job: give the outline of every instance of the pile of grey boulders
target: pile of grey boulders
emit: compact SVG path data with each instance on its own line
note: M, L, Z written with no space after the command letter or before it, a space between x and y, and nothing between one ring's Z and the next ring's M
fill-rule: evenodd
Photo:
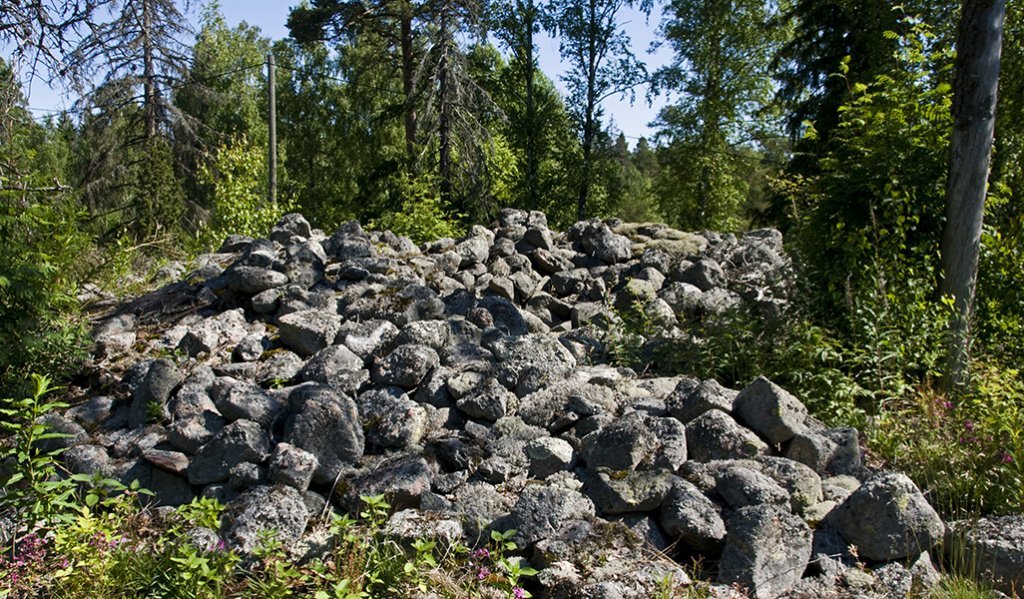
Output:
M167 507L210 495L229 505L218 538L245 552L255 547L260 529L273 528L298 559L323 550L324 541L309 532L320 515L358 510L360 495L385 494L395 510L387 527L399 538L430 536L476 544L494 530L515 530L515 541L540 573L532 585L541 597L648 597L667 580L683 588L699 572L715 596L792 597L891 597L922 593L939 578L929 553L946 535L946 527L913 483L902 474L870 471L862 464L856 429L827 428L810 416L801 401L763 377L738 390L686 377L648 378L608 365L609 344L623 309L642 308L658 326L655 336L684 337L693 319L741 306L773 315L784 311L793 276L778 231L754 231L741 236L682 233L663 226L589 220L555 234L541 213L504 210L494 228L473 227L463 240L443 239L420 247L389 232L366 232L354 221L327 237L295 213L282 218L266 240L232 237L181 280L105 315L97 324L94 375L78 405L49 423L67 434L65 460L70 470L141 482Z

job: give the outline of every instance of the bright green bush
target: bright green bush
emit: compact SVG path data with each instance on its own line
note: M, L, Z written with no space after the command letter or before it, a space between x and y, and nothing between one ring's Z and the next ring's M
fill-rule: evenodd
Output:
M227 235L235 234L256 237L266 236L272 227L284 214L294 210L294 202L280 199L276 205L270 203L267 198L268 179L263 148L249 142L244 136L217 149L211 161L200 165L198 175L199 183L212 189L212 204L209 218L204 227L198 234L198 244L202 250L218 245Z
M464 232L459 222L461 216L451 212L444 207L432 177L415 178L408 176L401 176L398 180L399 194L403 197L400 210L385 214L369 223L368 228L379 230L389 230L398 235L407 236L418 244L446 237L458 238Z

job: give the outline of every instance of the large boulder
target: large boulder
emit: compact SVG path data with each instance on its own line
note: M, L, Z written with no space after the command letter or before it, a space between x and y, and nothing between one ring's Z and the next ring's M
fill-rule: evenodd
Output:
M316 483L332 483L343 468L355 464L364 452L364 434L355 402L332 387L314 384L301 386L295 389L288 398L293 414L285 425L284 441L315 456L319 462L312 480Z

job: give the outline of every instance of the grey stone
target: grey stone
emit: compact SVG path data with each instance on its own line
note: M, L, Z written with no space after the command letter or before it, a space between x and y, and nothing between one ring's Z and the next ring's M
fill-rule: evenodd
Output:
M219 432L223 429L226 424L225 419L215 412L205 412L200 414L172 422L167 428L167 439L171 446L180 451L193 455L199 452L200 448L211 440Z
M362 472L340 482L335 492L335 498L339 506L351 513L363 507L359 495L385 495L394 510L399 510L419 507L422 495L430 492L432 478L437 475L437 468L418 455L400 455L388 459Z
M783 457L763 456L758 461L762 473L770 477L789 493L790 501L790 510L800 515L808 507L819 503L823 499L821 478L809 467L800 463Z
M268 434L255 422L244 420L238 420L226 426L201 448L188 466L188 478L190 483L202 485L226 481L229 477L231 467L243 462L261 463L270 453L271 446Z
M764 377L758 377L738 394L734 403L734 412L738 420L765 438L768 442L777 444L786 442L796 434L805 430L805 422L807 415L806 407L790 394Z
M707 380L698 382L693 379L686 378L679 382L676 388L666 399L666 404L670 414L685 424L693 420L709 410L719 410L730 415L738 392L725 388L714 380Z
M258 546L261 532L275 531L277 540L288 546L295 542L305 530L309 516L301 493L292 487L284 486L258 486L243 493L230 503L222 517L221 534L230 547L249 554Z
M95 396L90 398L85 402L74 407L68 410L67 416L75 420L85 427L93 428L99 425L108 419L112 414L114 403L113 397L108 396Z
M269 478L272 483L283 484L304 492L308 489L318 465L316 456L304 450L286 443L278 443L271 454L269 464Z
M552 382L568 374L576 365L576 360L556 338L547 335L527 334L519 337L506 337L499 340L491 348L499 364L498 374L500 382L507 387L514 387L526 371L531 370L539 374L541 382Z
M165 413L167 401L177 386L184 380L184 376L171 360L159 359L152 362L141 384L135 389L129 413L129 427L134 428L144 425L155 411L161 414Z
M694 485L686 480L676 479L661 505L660 524L671 539L676 540L685 548L707 554L716 554L726 536L726 527L717 506Z
M710 410L686 425L686 435L689 459L703 461L750 458L766 454L768 450L768 445L752 432L742 427L728 415L719 410Z
M529 475L534 478L543 479L555 473L571 469L574 463L574 451L572 445L563 439L552 437L542 437L526 444L525 452L529 462Z
M142 457L152 465L177 475L186 475L190 461L187 455L182 452L153 449L149 449L142 452Z
M229 474L228 485L233 489L240 492L266 482L266 474L264 470L260 465L250 462L243 462L231 467Z
M488 378L470 391L457 399L456 406L469 417L492 421L495 421L505 416L511 406L516 404L516 396L501 386L494 378Z
M749 590L753 597L760 599L769 599L781 596L800 580L811 556L812 540L811 530L800 518L775 507L763 505L741 508L729 518L726 542L719 565L719 582L726 584L737 584Z
M375 384L399 386L408 389L416 387L431 370L439 365L440 359L435 350L423 345L408 344L399 346L386 356L376 361L371 372L371 378Z
M218 412L225 417L228 422L243 419L255 422L266 428L270 428L275 419L285 411L286 407L283 403L258 386L252 383L222 378L213 387L213 400Z
M191 357L195 357L201 354L210 354L222 346L233 346L237 344L249 334L249 328L241 309L236 309L223 312L211 318L205 319L196 325L189 328L176 347Z
M804 464L821 473L825 473L828 466L839 447L827 437L810 431L805 431L796 434L786 445L783 451L784 456Z
M310 356L332 344L341 324L341 318L338 314L316 309L310 309L287 314L278 318L281 343L303 356Z
M301 214L295 213L289 213L282 216L272 229L270 235L270 239L286 246L294 236L302 239L308 239L312 234L312 229L310 224Z
M253 295L285 285L290 281L286 274L262 267L241 265L234 265L225 272L226 284L229 289L246 294Z
M61 455L61 460L73 474L98 474L104 477L114 477L115 469L107 450L101 446L92 444L82 444L70 448Z
M864 483L833 511L829 519L847 542L857 546L860 557L878 561L894 560L917 555L934 547L943 538L944 526L936 512L927 502L921 492L907 476L899 473L880 473Z
M232 352L232 358L234 361L247 362L257 361L264 353L272 347L269 341L265 334L256 333L247 335L236 344Z
M629 513L653 511L659 507L677 479L669 471L659 470L655 471L627 472L622 475L616 472L600 471L588 479L583 488L583 493L593 501L598 514L604 517Z
M736 464L732 464L724 468L716 469L715 474L717 492L730 508L737 509L749 506L766 504L789 509L790 498L788 493L771 478L761 473Z
M319 463L313 478L314 482L320 484L332 483L342 468L355 464L364 452L364 435L357 408L352 399L325 385L305 385L295 389L288 398L294 415L286 423L283 440L314 455Z
M331 385L349 394L354 394L362 384L369 379L369 372L363 368L364 363L362 358L358 356L345 346L340 344L329 346L320 351L307 361L297 375L298 380Z
M950 522L950 530L944 549L947 557L956 569L968 576L975 576L999 590L1012 596L1024 589L1024 515L1011 515L1002 517L980 518L975 521Z
M408 398L402 389L394 387L367 390L356 399L367 444L374 449L404 449L419 444L426 432L427 418L424 408Z
M337 335L337 341L342 343L358 356L367 362L377 355L382 354L399 334L399 329L392 323L386 320L368 320L359 322L346 321L340 328Z
M724 287L727 282L726 276L720 265L713 259L705 258L693 263L673 276L676 281L693 285L702 291L707 291L713 288Z
M554 486L529 484L522 491L510 512L509 521L510 527L516 530L515 538L518 545L525 548L540 540L554 535L573 521L592 519L595 515L594 506L590 499L576 491Z
M396 345L414 344L428 347L436 351L440 350L450 343L452 334L451 327L447 321L441 320L421 320L408 323L402 327L395 341Z

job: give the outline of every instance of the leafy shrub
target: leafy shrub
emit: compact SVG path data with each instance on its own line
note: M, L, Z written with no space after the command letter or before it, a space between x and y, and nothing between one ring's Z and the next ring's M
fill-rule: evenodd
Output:
M898 468L905 471L929 494L931 502L948 518L963 518L986 514L1019 513L1024 507L1024 384L1018 371L1004 370L987 363L974 363L974 386L970 393L955 403L938 394L924 391L893 403L877 419L870 438L872 448Z
M446 237L458 238L463 232L459 222L461 216L445 209L431 177L414 178L409 176L401 176L398 181L399 192L403 198L400 211L385 214L369 223L368 228L379 230L389 230L398 235L407 236L418 244Z
M205 249L220 243L227 235L236 234L254 237L266 236L274 224L286 213L294 210L294 203L289 200L279 200L275 206L267 200L267 175L263 149L251 143L244 136L217 149L211 161L200 165L198 175L199 183L212 188L212 204L209 220L199 235L198 241L201 248Z

